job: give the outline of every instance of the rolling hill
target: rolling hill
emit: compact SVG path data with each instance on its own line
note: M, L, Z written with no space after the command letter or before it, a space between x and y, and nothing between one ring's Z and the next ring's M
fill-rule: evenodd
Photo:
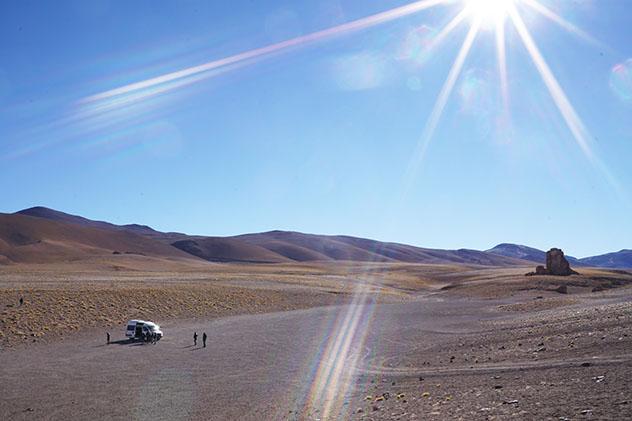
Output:
M230 238L214 237L202 237L204 238L186 239L179 240L171 244L172 246L195 256L211 262L234 262L257 263L274 263L291 262L292 260L271 250Z
M0 254L2 261L18 263L43 263L79 260L96 256L123 254L148 256L172 259L196 259L195 257L160 241L156 241L138 234L130 230L107 229L97 228L88 224L66 222L59 220L53 220L17 213L19 214L0 214Z
M524 265L526 261L474 250L445 250L421 248L402 244L385 242L348 236L332 236L283 231L271 231L262 233L241 235L234 238L272 250L290 259L298 261L327 260L340 260L386 262L429 263L452 263L501 266Z
M536 263L543 264L546 260L546 252L535 248L523 245L508 243L502 243L486 251L486 252L498 255L531 261ZM566 255L567 260L573 265L578 266L584 266L587 265L579 259L572 256Z
M123 231L129 231L147 235L148 234L153 234L158 232L147 226L137 224L117 225L102 221L91 220L83 217L62 212L48 208L39 206L26 209L16 212L16 214L36 217L54 221L71 223L88 227L106 229L113 229Z
M462 249L456 250L431 249L402 244L341 235L320 235L286 231L273 231L227 237L213 237L161 232L145 225L134 224L118 225L103 221L97 221L43 207L34 207L11 214L0 214L0 263L43 263L85 259L92 256L115 255L140 255L155 258L204 260L210 262L276 263L329 261L392 262L497 266L530 266L534 263L545 263L545 252L531 247L505 243L486 251ZM568 257L572 264L577 266L632 267L632 250L623 250L619 252L580 260Z
M632 268L632 250L628 249L624 249L619 251L580 259L582 263L591 266L610 268Z

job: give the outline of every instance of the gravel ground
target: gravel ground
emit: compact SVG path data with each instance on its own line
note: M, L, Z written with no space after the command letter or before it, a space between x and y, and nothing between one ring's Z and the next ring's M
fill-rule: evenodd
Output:
M472 297L464 293L468 287L456 288L410 295L407 300L391 303L377 300L372 287L349 296L348 291L327 288L308 291L293 287L260 289L215 285L209 290L225 306L220 290L233 300L245 300L234 310L244 313L255 304L264 303L260 309L244 315L177 313L160 321L166 336L155 346L122 341L122 325L113 331L113 345L104 345L104 332L99 325L60 336L65 339L35 342L28 340L0 351L0 419L239 419L252 420L271 419L306 420L343 419L375 420L406 419L632 419L632 288L624 285L593 293L589 286L578 286L567 294L552 292L552 281L538 288L523 288L530 280L518 278L503 296L497 283L490 284L487 293L478 279ZM210 300L197 285L182 283L176 300L167 300L155 311L164 312L169 305L186 307L191 300ZM100 285L94 290L115 297L148 285ZM276 305L287 305L289 309L351 300L352 304L271 313ZM192 332L209 332L209 348L191 345ZM78 319L92 310L90 305L74 307ZM55 293L82 293L85 289L63 288ZM61 300L51 300L52 315ZM22 310L32 303L27 299Z

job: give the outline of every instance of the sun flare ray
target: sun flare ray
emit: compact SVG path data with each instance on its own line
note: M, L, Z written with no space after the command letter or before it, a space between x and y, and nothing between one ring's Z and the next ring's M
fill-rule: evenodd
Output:
M589 161L604 177L621 198L626 198L624 191L620 184L605 164L594 152L590 134L583 122L575 110L538 48L523 20L514 8L509 12L511 20L540 75L555 104L572 134L574 139L581 150Z
M427 49L429 53L430 52L434 51L437 47L441 45L445 40L454 30L457 27L467 18L468 14L467 10L463 9L451 20L446 24L434 38L430 44Z
M408 190L410 184L413 180L423 159L428 146L435 132L446 105L464 65L466 59L481 26L481 19L476 19L471 25L454 62L443 85L429 117L427 121L408 168L404 191Z
M352 303L347 306L343 312L339 314L335 323L329 330L323 333L325 340L323 352L319 357L319 363L312 378L305 409L307 413L318 411L319 415L323 419L334 419L342 408L346 394L351 388L356 368L360 357L358 350L363 350L373 312L373 306L371 302L371 290L369 285L361 281L354 291Z
M151 88L193 76L203 74L216 69L243 62L262 58L275 53L279 53L290 49L344 34L357 31L394 20L443 4L447 0L421 0L333 27L273 44L240 53L152 78L130 84L92 95L83 99L80 103L89 103L106 100Z
M586 128L551 70L545 60L522 19L515 9L511 9L509 13L513 24L517 31L523 43L551 96L578 145L587 157L592 161L594 160L594 155L591 148L591 142L590 137Z
M596 39L575 25L569 22L536 0L521 0L521 2L528 6L543 16L552 21L570 33L589 43L600 47L604 47L601 42Z
M506 59L505 36L505 23L504 22L498 22L496 26L496 35L495 33L496 42L497 62L500 81L500 85L503 108L503 113L508 114L509 112L509 94L508 87L507 64Z

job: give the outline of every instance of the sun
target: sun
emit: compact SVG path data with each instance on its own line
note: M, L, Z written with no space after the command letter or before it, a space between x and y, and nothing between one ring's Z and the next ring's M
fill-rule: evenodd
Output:
M483 25L495 25L503 23L505 19L508 15L516 0L464 0L466 9L469 15L475 19L480 21Z

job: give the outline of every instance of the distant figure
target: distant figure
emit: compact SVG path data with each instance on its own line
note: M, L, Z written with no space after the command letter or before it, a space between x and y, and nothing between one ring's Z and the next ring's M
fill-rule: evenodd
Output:
M157 333L155 332L153 332L152 335L153 344L155 345L157 342Z
M193 338L194 342L194 346L198 345L197 344L197 339L198 337L197 332L194 332Z
M202 338L203 342L203 347L206 348L207 335L204 331Z
M110 333L108 332L106 332L107 344L110 344Z
M19 306L22 306L24 303L24 301L23 297L20 297L19 300Z

